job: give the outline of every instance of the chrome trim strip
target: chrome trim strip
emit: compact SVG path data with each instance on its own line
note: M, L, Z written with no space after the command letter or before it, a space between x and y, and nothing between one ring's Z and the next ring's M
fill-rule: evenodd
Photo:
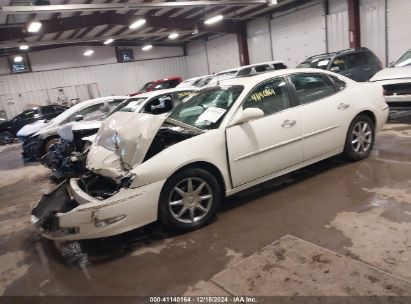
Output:
M319 130L308 134L285 141L279 143L259 150L246 154L235 159L234 162L237 161L256 155L270 150L275 149L294 142L320 134L331 130L340 127L339 125L335 125L330 127Z

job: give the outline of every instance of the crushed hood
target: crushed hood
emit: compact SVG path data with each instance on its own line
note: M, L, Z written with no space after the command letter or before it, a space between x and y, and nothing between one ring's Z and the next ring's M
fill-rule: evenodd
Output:
M102 125L90 150L87 160L87 167L91 170L98 173L115 178L125 174L135 166L143 162L145 156L156 134L164 122L167 117L156 116L148 114L125 112L116 112L105 120Z
M378 81L389 80L407 78L411 78L411 66L406 66L408 67L391 68L387 68L380 71L371 78L370 81Z

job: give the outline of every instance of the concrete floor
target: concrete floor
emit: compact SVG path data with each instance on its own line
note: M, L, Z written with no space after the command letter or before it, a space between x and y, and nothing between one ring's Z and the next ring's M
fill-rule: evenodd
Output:
M29 222L29 212L41 195L53 187L46 177L48 171L38 164L24 165L20 159L18 145L0 147L0 295L161 295L202 294L294 295L297 288L301 295L403 295L411 293L411 162L411 112L392 113L390 122L378 136L375 148L369 159L355 163L347 163L338 156L250 190L227 200L217 218L211 225L195 232L179 235L170 234L156 224L120 236L104 239L57 245L42 238ZM338 277L341 282L324 289L329 272ZM323 268L329 263L330 268Z

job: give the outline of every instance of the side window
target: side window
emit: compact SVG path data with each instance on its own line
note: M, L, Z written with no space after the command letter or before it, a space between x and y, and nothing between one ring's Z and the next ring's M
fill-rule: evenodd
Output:
M96 119L98 115L101 115L104 111L107 106L103 103L99 103L101 104L97 104L93 105L81 110L73 115L72 116L69 120L74 121L77 115L78 116L83 116L84 121L85 120L90 119Z
M45 106L41 108L41 112L43 115L47 115L54 114L54 110L52 106Z
M275 63L274 65L274 69L276 70L287 69L287 66L285 64L281 63Z
M39 113L38 109L31 109L23 112L16 117L18 121L19 120L23 120L30 119L37 117L39 114Z
M298 99L303 104L309 103L326 97L331 95L335 93L335 89L329 78L324 75L320 74L296 74L289 77L294 85Z
M345 89L346 85L346 83L342 80L341 80L338 78L334 76L330 75L327 76L333 81L333 82L338 91L340 91L344 89Z
M55 112L59 114L60 113L64 112L66 109L62 107L56 106L53 107Z
M258 108L262 110L266 116L270 115L283 110L287 109L291 107L290 100L285 80L282 78L276 78L265 82L259 85L253 90L244 103L243 106L244 109L249 108Z
M346 55L347 64L347 68L350 69L365 65L365 60L361 53L354 53Z
M346 69L346 65L344 56L339 56L341 57L336 57L332 62L330 68L331 71L342 71Z
M168 94L164 94L166 95L161 95L152 99L145 105L144 110L145 113L149 113L155 115L166 113L172 110L173 108L173 104L172 95Z
M378 59L373 53L369 52L364 52L363 55L365 59L366 64L369 65L378 64Z
M110 100L108 103L110 110L111 111L124 101L123 99L116 99L114 100Z

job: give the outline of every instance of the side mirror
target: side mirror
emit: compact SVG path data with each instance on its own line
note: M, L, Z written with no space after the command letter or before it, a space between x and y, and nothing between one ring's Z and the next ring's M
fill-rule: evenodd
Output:
M260 118L264 117L264 113L261 109L255 108L247 108L243 110L238 111L231 124L231 125L235 125L243 123Z
M79 115L81 114L75 116L75 121L80 121L84 119L83 115Z
M333 67L329 70L332 72L337 73L341 71L342 70L338 67Z

